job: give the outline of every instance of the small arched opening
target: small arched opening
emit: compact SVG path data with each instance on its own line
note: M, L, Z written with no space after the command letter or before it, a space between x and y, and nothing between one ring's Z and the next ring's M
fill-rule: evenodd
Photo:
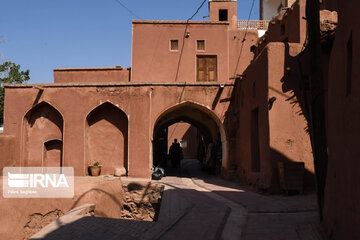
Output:
M42 165L45 167L62 167L63 162L62 159L63 143L61 139L51 139L53 140L46 141L43 146L43 158Z

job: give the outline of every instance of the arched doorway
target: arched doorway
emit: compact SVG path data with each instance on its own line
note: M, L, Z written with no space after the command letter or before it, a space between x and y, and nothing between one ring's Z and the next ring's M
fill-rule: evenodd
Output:
M42 102L37 105L27 112L24 118L23 125L23 158L22 165L26 166L61 167L63 164L62 150L63 146L62 142L63 138L63 118L59 111L49 104L45 102Z
M114 169L123 167L127 170L128 160L128 119L125 113L120 109L107 101L90 112L86 118L85 133L85 164L91 164L98 161L102 166L102 174L114 174Z
M176 132L176 126L180 124L188 124L188 131L192 128L195 129L195 133L192 133L192 137L194 137L197 145L196 158L202 157L204 159L199 159L201 162L205 160L204 164L211 164L206 157L207 151L210 151L214 166L218 167L218 173L226 162L226 138L222 123L215 113L209 109L199 104L191 102L185 102L174 106L163 112L157 119L154 125L153 138L153 166L165 166L167 162L167 158L170 142L174 137L172 136L172 132ZM201 155L199 151L201 145L203 148L203 152ZM188 142L186 142L187 147L189 148ZM189 144L194 144L194 140L193 142ZM183 139L177 139L180 141Z

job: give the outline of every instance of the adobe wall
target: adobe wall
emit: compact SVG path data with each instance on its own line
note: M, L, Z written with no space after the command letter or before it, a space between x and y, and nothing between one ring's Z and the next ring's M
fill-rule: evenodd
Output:
M64 214L73 209L88 204L95 204L95 210L101 217L114 218L121 218L121 211L123 208L123 197L122 182L120 178L110 178L106 179L102 178L80 177L74 178L74 197L60 200L53 198L44 199L38 198L23 199L21 198L3 198L2 187L0 190L0 219L0 239L10 239L17 240L28 239L32 234L32 228L37 228L40 221L43 225L45 221L41 222L42 217L47 214L55 216L57 213ZM3 179L1 176L0 184L3 185Z
M223 9L227 9L228 11L228 20L230 23L230 27L232 28L236 28L237 26L237 1L218 2L214 1L209 1L209 20L212 21L219 21L219 10Z
M229 29L228 35L229 43L229 80L234 81L234 77L237 75L241 75L250 64L254 57L254 53L250 51L251 47L257 43L258 39L258 31L249 29L248 31L243 30L239 30ZM244 37L245 41L243 42Z
M219 101L231 94L232 84L225 85L218 99L220 84L216 84L186 85L170 84L166 85L140 84L102 84L82 84L64 85L60 84L38 85L36 89L29 85L6 86L5 105L5 130L4 135L13 135L14 158L17 166L23 166L30 163L24 161L29 153L34 155L34 160L42 159L41 152L33 152L32 148L25 148L27 140L32 139L44 141L42 134L25 137L23 127L27 125L26 114L33 108L44 102L58 111L63 120L63 128L62 135L63 147L62 151L63 166L71 166L75 168L75 174L79 176L87 175L87 166L96 160L87 157L90 150L95 155L101 151L102 144L92 144L89 149L86 145L89 141L88 123L87 118L93 110L97 111L105 103L121 110L128 120L128 143L124 150L128 152L124 165L128 170L128 176L150 178L152 163L151 144L155 123L164 112L179 105L189 102L202 112L216 123L223 135L222 139L225 148L226 141L222 124L226 110L229 104L227 101ZM48 118L46 112L35 119L34 123L47 121ZM111 146L115 147L113 138L102 138ZM100 164L115 167L112 163L99 159ZM103 174L112 174L113 169L105 168ZM199 118L197 122L203 124L208 124ZM105 115L101 115L100 119L107 119ZM103 132L95 130L99 135ZM41 129L40 133L47 133ZM116 120L107 120L111 122Z
M272 19L269 24L268 30L263 37L259 39L258 43L258 47L256 50L256 55L260 54L267 44L271 42L282 42L297 43L304 44L306 37L307 33L306 28L306 20L304 19L305 15L306 1L304 0L298 0L289 8L283 13Z
M236 132L235 139L236 159L234 159L237 171L237 175L247 184L266 189L271 186L271 181L272 171L270 162L269 141L268 110L267 112L267 86L268 72L267 68L268 60L268 54L266 50L256 58L252 64L244 71L245 77L236 81L234 96L235 96L234 106L236 117L235 123L237 123L237 128L233 128ZM253 172L251 164L252 153L251 152L251 142L250 140L252 135L251 128L251 113L254 108L259 108L258 124L259 128L258 133L259 139L261 170L260 172ZM255 94L253 87L256 83Z
M338 0L321 0L320 3L320 9L324 9L332 11L338 11Z
M0 176L4 175L3 174L3 169L4 167L8 167L17 166L19 162L17 160L14 156L15 152L15 146L14 148L15 140L16 140L14 136L8 135L0 134Z
M107 82L130 82L130 76L131 68L124 69L120 66L112 68L72 68L54 69L54 83L86 83Z
M40 90L33 88L7 88L5 99L5 115L8 120L5 121L5 130L4 134L14 135L15 139L14 147L15 151L14 157L19 161L17 166L24 166L27 153L35 154L33 149L24 150L24 134L22 130L25 123L24 118L27 112L39 103L46 102L54 108L61 114L64 123L63 130L63 166L71 166L75 168L75 174L79 176L87 175L87 166L92 163L85 158L86 154L86 150L85 143L87 143L86 121L87 116L97 107L108 101L116 106L124 112L128 117L131 116L132 121L129 121L128 140L128 159L137 159L128 165L129 175L133 176L146 177L150 177L149 161L150 149L149 145L150 137L150 131L144 131L139 135L137 129L148 129L150 120L148 115L149 111L149 107L148 88L138 88L135 94L129 87L114 88L116 87L74 87L51 87ZM42 158L39 152L34 158L38 160ZM94 144L91 148L98 148L99 152L102 145L98 146ZM26 139L38 139L36 136L32 135ZM113 142L106 140L110 146L115 146ZM99 159L100 164L107 165L102 159ZM111 174L114 171L109 172L104 172L104 174ZM42 133L47 133L42 130Z
M295 95L298 77L296 56L300 51L302 46L298 44L270 43L246 70L244 73L245 77L236 82L235 102L235 106L238 110L238 126L236 138L236 143L237 149L236 154L238 173L248 184L253 185L259 188L274 190L278 189L278 169L277 164L279 161L286 162L305 162L306 172L305 183L310 184L314 183L313 175L314 171L309 134L305 130L307 126L306 118L300 115L302 108L301 101ZM252 150L252 141L248 140L255 134L252 131L252 126L257 126L252 116L257 108L258 110L258 126L260 161L259 171L253 169L252 160L254 152ZM273 102L271 110L269 110L269 100L274 97L277 99Z
M360 153L359 143L360 129L359 123L360 115L360 84L358 80L360 77L360 48L359 41L360 37L358 11L360 5L360 1L338 1L339 15L339 24L337 28L333 48L330 59L328 85L328 123L327 134L328 156L328 167L325 191L324 222L323 221L330 239L360 239L360 233L359 225L360 221L360 210L359 206L360 198L360 177L359 173L360 167L360 163L359 159ZM352 68L349 66L352 58Z
M186 146L182 146L183 150L183 154L184 158L196 158L197 156L197 128L187 123L177 123L168 127L168 148L169 150L175 138L176 140L177 138L178 142L182 141L185 142Z
M299 85L299 76L301 76L298 66L297 58L303 47L301 44L272 43L268 45L269 70L268 87L268 99L275 97L276 99L271 110L269 112L269 119L270 141L271 160L275 168L278 161L287 162L304 162L306 171L305 174L305 184L310 185L314 185L314 167L310 137L308 126L306 108L304 104L303 97L300 93Z
M184 38L184 33L186 26L186 22L166 21L140 21L134 20L133 25L132 54L132 82L139 82L143 81L150 82L170 82L174 81L181 82L196 82L196 55L217 55L217 67L218 81L223 82L228 80L228 66L229 62L228 51L228 36L227 32L228 26L228 22L216 22L218 23L202 22L196 23L192 22L188 24L187 31L190 35L189 38ZM170 40L179 40L178 51L170 51ZM196 51L197 40L205 40L205 51ZM185 41L183 51L181 52L183 41ZM181 55L181 61L179 66L179 59ZM177 70L178 74L176 79Z

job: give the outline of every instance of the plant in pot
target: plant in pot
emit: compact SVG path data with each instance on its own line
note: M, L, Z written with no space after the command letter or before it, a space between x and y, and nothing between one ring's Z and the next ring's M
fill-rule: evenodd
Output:
M89 167L89 172L91 176L99 176L101 172L101 166L97 160L96 162L95 162L91 165Z

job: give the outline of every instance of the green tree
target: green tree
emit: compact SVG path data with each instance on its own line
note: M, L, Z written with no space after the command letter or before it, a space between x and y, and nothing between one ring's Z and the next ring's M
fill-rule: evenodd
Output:
M20 71L20 65L18 65L12 62L6 61L1 65L0 66L0 124L4 123L3 122L4 101L4 94L5 92L3 84L5 83L9 83L13 84L18 83L22 83L29 80L30 79L29 75L30 71L28 70L24 71Z

